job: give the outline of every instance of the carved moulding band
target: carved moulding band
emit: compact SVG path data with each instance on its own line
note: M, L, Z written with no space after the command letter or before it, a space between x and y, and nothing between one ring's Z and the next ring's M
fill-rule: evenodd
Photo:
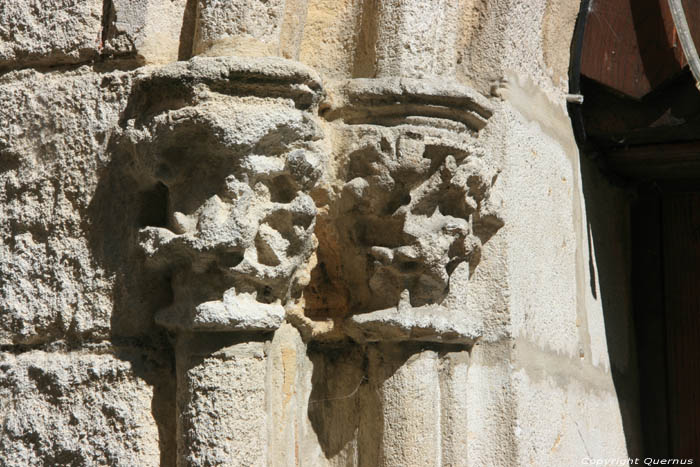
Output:
M321 114L328 120L342 119L347 124L375 124L385 126L406 124L410 125L439 127L444 125L448 130L457 131L469 130L475 133L484 128L493 112L488 100L470 87L448 80L405 78L388 78L374 79L361 78L349 80L337 87L336 92L321 105Z

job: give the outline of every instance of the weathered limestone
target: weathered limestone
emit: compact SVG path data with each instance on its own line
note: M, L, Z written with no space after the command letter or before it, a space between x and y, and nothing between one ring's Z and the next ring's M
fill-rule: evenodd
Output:
M457 77L461 81L468 82L482 92L487 92L493 83L511 74L516 74L531 81L551 99L558 103L562 102L568 89L569 54L572 33L580 6L580 2L557 1L486 0L482 2L473 2L471 11L465 15L466 29L463 34L458 55Z
M0 344L32 344L61 339L77 340L105 338L121 326L114 319L112 296L116 272L106 257L109 253L99 246L105 240L94 238L101 232L93 208L101 172L108 165L110 156L107 145L126 101L131 79L126 73L93 74L83 68L70 72L38 73L30 70L10 73L0 78L0 171L0 243ZM148 332L150 318L125 312L130 325ZM113 198L109 206L122 211L127 208ZM117 254L124 261L124 251Z
M208 51L216 55L255 55L260 56L277 55L282 23L284 16L285 0L275 0L263 2L258 0L250 0L239 2L229 2L217 0L199 0L197 7L197 23L193 51L195 55Z
M316 209L308 193L320 175L318 167L323 157L315 142L321 138L320 129L304 110L317 102L318 82L308 70L291 62L260 60L195 59L187 67L176 65L140 79L136 85L149 90L159 83L171 83L162 97L166 101L185 95L186 103L174 102L171 109L163 108L163 100L139 110L139 118L126 123L125 144L134 159L131 175L144 189L160 190L167 201L139 233L139 243L151 268L162 270L172 278L173 303L156 316L156 322L167 327L194 330L274 330L282 323L285 303L299 295L308 280L305 267L315 247L314 224ZM267 83L237 89L237 80L249 77L268 79ZM235 95L247 92L248 97Z
M95 58L99 53L102 46L102 24L103 2L99 0L22 0L4 2L0 8L0 70L4 68L17 68L29 65L51 65L81 62Z
M186 15L187 0L110 0L107 23L107 29L103 46L103 52L117 56L124 55L134 58L140 63L155 64L163 64L177 61L182 54L180 42L183 29L187 30Z
M365 346L348 346L310 345L308 355L313 366L311 381L312 389L308 398L308 417L322 451L320 459L305 437L303 423L296 433L295 442L305 447L300 459L312 465L356 465L360 466L391 465L467 465L468 441L464 430L468 415L467 398L468 392L462 389L467 382L469 359L468 351L458 346L437 347L406 343L378 343ZM296 387L303 390L303 383Z
M489 201L489 189L497 173L470 143L469 138L461 138L448 131L409 125L389 129L367 125L359 125L342 129L347 146L345 174L340 195L329 203L329 217L335 231L331 234L343 244L353 246L341 253L339 260L348 278L330 277L331 282L344 282L351 292L347 305L351 314L398 306L403 291L412 307L440 303L448 291L450 273L462 262L471 262L472 269L478 264L482 240L488 239L501 225Z
M492 115L491 104L481 95L471 88L452 80L442 79L422 79L393 77L372 79L361 78L342 81L337 84L333 97L324 107L325 117L331 121L341 117L345 123L395 126L403 123L451 130L458 134L468 131L477 132L485 127L487 119Z
M0 69L74 64L71 69L10 71L0 77L0 311L0 405L0 464L350 466L574 465L586 454L625 457L625 436L608 360L601 296L594 295L586 265L597 261L588 249L577 156L563 100L573 8L560 1L382 0L151 0L72 3L65 0L56 5L13 2L0 6Z
M510 350L493 349L500 358L507 356L514 368L503 368L510 372L511 412L520 422L514 431L515 463L559 463L585 455L626 458L627 444L634 436L634 426L629 426L629 439L624 437L622 404L608 405L619 397L612 376L602 365L599 355L593 355L594 348L604 338L603 328L591 329L590 325L601 320L603 303L610 307L608 313L628 313L624 308L614 309L609 299L599 294L595 275L591 274L591 264L599 261L589 249L588 224L582 198L578 152L562 102L536 88L530 80L511 74L495 92L504 102L503 111L489 121L509 129L497 137L505 152L514 156L504 168L500 177L506 194L504 216L506 232L510 328L513 344ZM555 430L542 425L544 412L550 422L555 419L551 412L559 413ZM592 439L596 446L597 452L588 445ZM586 412L579 412L578 407L586 407ZM578 406L567 405L572 399ZM537 219L527 223L523 219Z
M620 447L625 445L625 437L620 410L614 392L609 391L609 382L591 375L586 381L569 380L564 386L556 381L561 379L559 366L570 362L555 362L550 358L547 365L550 374L544 374L541 367L533 371L534 365L516 372L514 378L514 392L517 398L517 419L523 421L515 428L519 447L518 464L536 463L565 463L577 457L604 458L612 451L616 457L624 454Z
M266 378L266 352L264 342L240 342L222 347L226 336L221 334L201 339L194 335L180 339L177 351L177 412L179 417L178 430L178 465L196 466L213 465L227 466L248 465L266 465L267 453Z
M378 2L376 9L377 36L376 53L376 77L401 76L417 78L435 76L454 76L457 63L457 44L460 31L460 17L468 2L461 0L441 0L434 2L427 8L424 2L417 0L398 2L384 0Z
M456 313L450 313L445 308L437 306L431 306L411 307L407 301L394 308L382 310L351 316L345 321L345 331L355 340L359 342L394 342L411 341L456 343L471 344L480 336L474 333L474 329L467 323L463 323L463 318Z
M354 291L358 305L352 307L355 313L398 304L399 294L408 289L411 306L439 303L448 289L449 275L461 262L470 261L473 269L479 261L481 238L487 239L501 226L500 221L489 204L489 189L498 172L486 164L468 139L454 138L452 132L428 129L410 124L388 132L371 126L348 129L346 138L350 140L346 180L337 203L340 217L353 219L347 227L360 241L360 247L366 250L357 257L373 257L372 271L366 280L373 297L365 299L359 290ZM351 260L349 256L344 259L347 265ZM380 289L384 297L378 297Z
M467 460L467 438L454 429L458 426L465 426L467 416L465 400L467 391L463 388L457 393L452 392L458 386L465 383L468 364L468 351L454 352L441 356L435 350L425 350L414 353L415 349L398 346L372 346L370 350L369 385L376 385L381 413L381 446L376 465L384 466L405 465L439 466L444 465L465 465Z
M478 336L460 315L442 304L450 293L450 277L465 262L472 273L481 260L481 248L502 226L499 196L490 192L500 170L498 157L488 153L477 139L493 112L488 101L470 88L452 80L416 79L423 74L390 66L394 77L364 78L339 81L330 91L330 98L322 104L322 116L333 124L334 164L319 187L320 197L318 266L312 271L312 281L305 294L306 316L314 320L346 318L345 332L359 342L412 340L471 344ZM384 19L376 27L378 48L397 37L388 18L393 14L417 22L416 9L402 4L395 13L388 5L382 4ZM454 28L434 30L439 40L453 41ZM311 335L323 334L322 326L316 325ZM376 63L392 62L393 58L378 57ZM468 288L465 280L458 288Z
M426 78L441 76L455 78L462 64L469 37L479 25L472 17L479 15L477 2L466 0L441 0L432 2L428 5L423 2L411 0L398 2L384 1L371 2L359 0L347 0L336 2L325 0L308 0L308 11L300 55L301 60L312 65L325 75L334 79L353 78L399 77Z
M145 257L146 267L166 277L172 288L172 302L155 315L156 323L177 332L178 465L264 465L268 456L267 382L269 378L266 340L284 321L285 306L294 305L308 281L308 264L316 246L314 232L316 208L309 194L320 176L325 156L319 142L323 135L313 116L322 92L317 76L305 66L279 59L196 58L186 64L177 64L136 77L133 109L119 145L129 162L123 168L135 189L152 195L144 201L149 211L134 239ZM153 88L163 90L159 97L152 94Z
M313 357L316 385L322 384L317 407L309 406L310 416L330 464L373 465L467 465L468 439L456 426L468 427L467 386L470 348L481 336L474 324L464 319L465 312L448 299L451 288L468 289L469 276L480 264L482 246L503 227L499 194L491 192L500 170L501 159L481 145L478 138L493 112L487 100L454 80L432 81L422 76L450 72L444 64L429 62L441 54L436 51L425 68L410 57L417 47L392 42L406 39L392 30L391 16L398 16L409 25L418 20L417 5L382 5L377 35L376 79L342 80L329 90L330 98L321 105L323 117L331 123L334 153L333 164L319 183L316 199L319 206L317 265L311 274L311 282L305 293L305 315L300 328L307 339L322 341L318 352L340 352L343 357ZM339 387L319 381L338 379L339 360L362 359L363 371L352 378L356 383ZM352 350L336 350L343 335L362 345ZM439 32L437 42L453 33L430 23ZM340 417L345 423L332 423Z
M158 428L152 415L153 389L143 378L143 373L129 363L107 353L79 352L62 353L34 351L15 356L8 353L0 353L0 398L3 402L0 414L0 456L5 466L47 465L157 465L160 459Z
M197 0L196 26L193 47L193 55L202 54L216 56L230 55L243 56L282 56L296 59L306 13L307 0L247 0L235 2L219 0Z

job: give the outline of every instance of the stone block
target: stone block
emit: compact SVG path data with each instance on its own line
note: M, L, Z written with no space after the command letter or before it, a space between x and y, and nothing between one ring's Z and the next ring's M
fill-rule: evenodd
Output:
M431 8L426 8L425 3L419 0L409 0L401 2L380 1L378 6L376 58L376 73L377 77L396 76L424 77L445 75L454 76L457 59L456 47L459 33L460 10L465 8L464 2L457 0L440 0L433 2Z
M0 7L0 68L10 68L33 65L52 65L82 62L93 59L99 55L102 38L102 20L103 2L99 0L17 0L1 2Z
M543 94L537 94L524 82L514 79L507 84L507 99L510 103L500 112L496 112L489 122L492 140L483 143L488 147L497 144L506 156L499 179L502 184L504 196L504 220L508 228L505 234L509 289L510 328L513 336L526 338L543 347L572 356L578 356L582 351L582 320L577 307L577 269L581 266L578 245L581 240L577 235L576 227L581 215L575 196L579 186L575 148L571 140L566 140L566 133L558 133L560 127L546 128L532 122L538 120L557 121L566 114ZM517 106L523 113L515 112L510 105Z
M280 34L285 14L285 0L260 1L256 0L246 0L233 2L217 0L200 0L198 4L197 19L193 49L194 54L206 53L210 55L248 55L259 56L278 55L280 43Z
M181 39L183 31L187 43L187 33L192 31L187 30L186 15L186 0L112 0L108 21L108 29L104 46L104 52L118 55L127 54L136 58L139 62L147 64L163 64L177 61L180 55ZM187 49L185 56L189 56L190 51Z
M8 73L0 81L0 175L0 288L0 343L36 343L58 338L103 338L109 335L113 308L113 287L116 270L108 266L105 254L111 255L116 263L127 264L124 254L100 234L100 218L118 219L108 212L124 208L114 199L110 209L98 209L92 204L102 172L109 163L110 135L128 95L129 76L120 72L105 74L93 73L82 68L71 72L39 73L27 70Z
M571 465L574 460L593 459L623 459L628 458L624 429L617 399L612 385L606 390L600 387L596 388L593 380L581 381L570 379L562 384L562 379L551 376L531 376L525 369L514 373L514 389L517 409L515 430L518 458L517 465Z
M67 353L46 353L39 350L16 355L5 353L0 355L0 464L7 466L52 465L72 465L157 466L160 461L158 428L152 413L153 388L136 374L130 363L107 354Z

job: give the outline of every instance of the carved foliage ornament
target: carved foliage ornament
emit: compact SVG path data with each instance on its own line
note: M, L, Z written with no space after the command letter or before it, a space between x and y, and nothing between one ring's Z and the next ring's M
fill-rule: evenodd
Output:
M350 81L339 89L335 105L329 105L323 111L326 118L334 122L336 143L335 186L319 216L317 231L320 240L319 263L310 287L306 291L307 313L313 320L325 317L346 318L345 331L357 340L417 339L424 340L460 340L457 322L452 323L453 331L437 330L437 321L447 321L448 310L441 306L449 292L451 276L460 264L467 263L471 273L481 259L481 247L503 224L498 213L500 200L491 192L499 171L479 144L477 134L491 114L486 101L468 88L452 84L437 86L434 81L414 79L359 79Z
M323 93L315 73L301 65L278 59L202 58L164 68L141 79L136 85L147 95L152 88L162 94L131 110L138 117L125 123L125 143L132 155L132 171L143 186L161 192L163 219L141 228L138 240L150 265L171 276L173 302L156 316L159 323L172 328L211 330L273 330L282 323L285 304L302 305L307 320L349 319L347 333L362 340L361 324L393 314L433 316L449 292L451 275L460 264L467 263L472 271L480 261L481 247L502 225L491 188L499 172L478 144L477 134L491 114L484 99L469 89L454 85L436 87L432 82L414 79L350 80L319 108ZM324 141L317 114L332 123ZM333 140L333 158L324 149ZM401 326L422 327L410 320Z
M266 60L196 59L186 64L177 64L145 78L141 86L148 89L161 89L161 100L143 105L138 118L127 122L125 136L133 161L132 171L144 186L152 186L163 193L162 222L140 228L138 240L150 265L171 276L173 304L157 314L156 320L166 327L198 330L273 330L281 324L284 314L283 304L300 293L308 281L303 269L316 247L314 231L316 208L308 193L319 178L322 155L316 145L323 135L308 111L317 102L320 86L312 72L291 62Z

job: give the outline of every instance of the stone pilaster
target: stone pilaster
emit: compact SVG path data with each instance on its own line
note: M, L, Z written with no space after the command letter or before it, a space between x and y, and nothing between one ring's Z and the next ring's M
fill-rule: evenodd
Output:
M241 56L283 56L289 58L297 58L307 6L307 0L270 0L266 1L254 0L225 1L219 0L199 0L197 4L195 32L193 46L193 55L226 56L230 55Z

